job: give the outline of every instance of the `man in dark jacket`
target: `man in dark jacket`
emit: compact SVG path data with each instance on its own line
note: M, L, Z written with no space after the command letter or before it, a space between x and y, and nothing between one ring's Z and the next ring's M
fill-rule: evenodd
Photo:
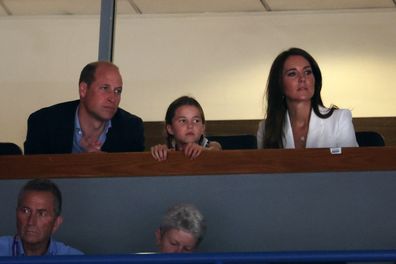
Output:
M142 119L118 107L120 102L123 83L118 67L112 63L103 61L87 64L82 70L79 81L79 90L80 100L61 103L38 110L29 116L26 140L24 144L25 154L47 154L93 152L103 151L108 152L131 152L144 150L144 132Z

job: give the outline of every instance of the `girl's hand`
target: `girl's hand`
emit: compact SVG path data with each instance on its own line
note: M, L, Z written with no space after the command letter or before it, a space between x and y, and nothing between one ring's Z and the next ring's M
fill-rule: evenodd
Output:
M169 150L167 146L163 144L159 144L152 147L151 148L151 153L155 160L159 161L163 161L167 159L167 154Z
M191 159L195 159L196 158L201 154L204 149L203 147L195 143L188 143L184 148L182 151L183 151L184 155Z

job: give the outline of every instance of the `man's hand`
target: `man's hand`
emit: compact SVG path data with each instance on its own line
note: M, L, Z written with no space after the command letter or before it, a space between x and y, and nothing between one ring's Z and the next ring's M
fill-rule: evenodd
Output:
M90 137L83 136L80 142L80 146L84 148L86 151L87 152L101 152L101 146L102 146L98 139L94 139Z

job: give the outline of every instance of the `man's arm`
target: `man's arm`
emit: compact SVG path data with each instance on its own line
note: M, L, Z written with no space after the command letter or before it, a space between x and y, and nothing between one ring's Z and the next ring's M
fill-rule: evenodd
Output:
M144 139L144 128L143 121L139 118L137 122L136 139L136 144L137 150L135 151L143 151L145 150Z
M107 135L106 141L102 147L102 151L107 152L137 152L144 151L144 128L142 119L123 110L119 108L119 110L112 120L112 126Z
M24 143L24 154L43 154L48 153L47 145L46 132L46 128L45 130L46 125L44 121L42 116L36 112L30 115L27 122L27 132L26 139Z

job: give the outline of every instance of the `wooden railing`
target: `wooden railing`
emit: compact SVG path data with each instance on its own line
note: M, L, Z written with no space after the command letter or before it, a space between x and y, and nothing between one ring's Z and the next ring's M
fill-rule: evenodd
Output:
M123 177L148 176L206 175L233 174L276 173L315 172L371 171L389 171L396 170L396 147L368 147L366 148L343 148L341 154L331 154L329 149L275 150L243 150L212 152L205 152L195 160L189 160L180 152L170 152L167 161L159 162L154 160L149 152L139 153L98 153L76 154L48 155L14 156L0 156L0 179L24 179L40 177L57 178Z

